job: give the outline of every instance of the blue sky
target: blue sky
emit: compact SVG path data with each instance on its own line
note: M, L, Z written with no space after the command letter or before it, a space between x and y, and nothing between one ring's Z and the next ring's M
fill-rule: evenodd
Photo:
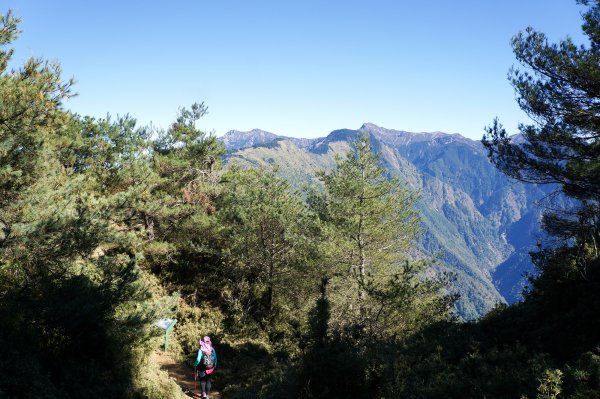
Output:
M516 132L518 123L528 121L515 102L514 92L507 80L507 70L516 63L510 47L510 37L530 24L554 41L569 35L577 42L582 42L580 7L570 0L531 0L327 1L139 1L50 1L10 0L3 5L22 18L20 39L15 43L15 66L33 55L61 62L64 78L75 77L78 96L64 104L76 113L98 116L131 114L141 123L165 128L175 118L178 107L204 101L210 112L197 126L220 135L231 129L246 130L257 128L294 137L318 137L340 128L358 128L364 121L399 130L457 132L477 140L496 115L510 132Z

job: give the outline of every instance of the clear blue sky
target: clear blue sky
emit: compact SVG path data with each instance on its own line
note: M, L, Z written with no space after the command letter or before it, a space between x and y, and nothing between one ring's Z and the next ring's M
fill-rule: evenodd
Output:
M528 121L516 104L514 93L507 80L507 70L516 63L510 47L510 37L529 25L546 33L552 41L569 36L582 43L580 10L573 0L525 0L333 1L329 0L281 1L77 1L9 0L2 5L22 18L21 35L15 45L17 63L33 55L61 62L65 78L74 77L79 96L67 102L66 107L81 114L97 116L131 114L141 123L167 127L180 106L205 101L210 112L199 124L200 129L221 135L230 129L247 130L258 128L280 134L298 137L324 136L336 128L358 128L364 121L399 130L456 132L478 140L496 115L510 132L515 132L518 122Z

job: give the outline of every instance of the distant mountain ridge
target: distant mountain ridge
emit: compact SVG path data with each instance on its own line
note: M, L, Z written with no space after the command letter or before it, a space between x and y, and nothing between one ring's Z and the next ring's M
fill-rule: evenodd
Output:
M256 146L267 145L279 140L286 140L294 143L300 148L310 148L316 139L293 138L293 137L280 136L269 132L258 129L253 129L253 130L246 132L235 130L228 131L221 139L228 151L232 151Z
M311 150L322 142L340 139L343 135L348 134L353 135L357 131L348 129L341 129L332 131L327 137L311 138L297 138L279 135L259 129L253 129L249 131L230 130L220 138L229 152L246 148L268 145L278 141L284 140L292 142L300 148L304 148ZM478 143L463 136L458 133L449 134L442 132L434 132L430 133L426 132L415 133L401 130L386 129L378 126L372 123L365 123L357 130L370 132L385 138L386 142L395 145L408 145L415 142L431 141L446 142L450 143L456 140L461 140L465 142Z
M462 296L457 306L459 312L467 318L478 317L497 304L505 301L513 302L519 299L524 282L523 273L533 271L527 252L533 248L536 238L542 234L539 228L540 208L535 204L549 193L547 188L519 183L508 179L491 164L481 143L464 137L459 134L433 133L415 133L383 128L371 123L365 123L357 130L341 129L331 132L327 137L312 139L299 139L282 136L256 129L249 132L230 131L222 139L228 151L228 162L236 162L249 166L277 164L280 173L297 186L313 179L315 171L334 168L336 154L344 154L361 131L369 133L375 150L381 152L383 165L390 174L400 176L411 187L422 192L418 207L421 212L424 234L419 243L420 252L429 255L441 254L441 263L456 274L456 285Z

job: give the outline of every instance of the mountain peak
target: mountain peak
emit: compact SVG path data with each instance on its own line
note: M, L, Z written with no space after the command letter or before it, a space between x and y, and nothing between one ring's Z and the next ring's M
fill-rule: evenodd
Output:
M261 135L264 136L277 136L273 133L272 133L259 129L256 128L249 131L247 131L231 130L224 134L223 138L228 137L245 137Z
M377 130L381 129L381 127L375 124L370 122L365 122L367 123L363 123L359 130Z
M362 124L360 129L375 135L381 140L392 143L396 145L402 144L406 145L412 142L429 142L439 144L446 144L458 141L470 145L478 146L477 142L467 138L458 133L451 134L439 131L429 132L410 132L402 130L388 129L369 122Z
M326 143L336 141L353 141L358 133L358 132L363 131L370 133L383 142L395 146L402 145L406 145L417 142L428 142L438 145L443 145L458 141L479 148L478 142L468 139L457 133L453 134L449 134L437 131L428 133L424 132L420 133L415 133L402 130L387 129L370 122L365 122L358 130L346 129L333 130L326 138L319 138L311 139L287 137L279 135L259 129L253 129L249 131L229 130L221 139L228 151L233 151L258 146L263 146L270 145L282 140L293 142L300 148L312 148L313 146L322 147Z
M229 130L221 139L228 151L234 151L252 147L269 145L281 140L291 141L300 148L309 148L317 139L294 138L292 137L282 136L259 129L254 129L247 131Z
M279 137L275 134L258 129L254 129L247 131L229 130L221 139L228 150L235 150L270 143Z

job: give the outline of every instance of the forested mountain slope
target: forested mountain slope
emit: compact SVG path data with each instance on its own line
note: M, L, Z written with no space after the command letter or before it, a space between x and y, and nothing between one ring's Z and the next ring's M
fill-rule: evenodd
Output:
M457 134L433 133L413 133L382 128L368 122L357 130L342 129L334 131L325 138L315 139L292 139L259 130L247 132L231 131L222 138L228 150L228 161L250 166L271 164L279 167L279 173L287 178L297 187L312 180L316 171L331 169L335 163L335 156L346 153L359 131L369 132L375 150L382 153L382 162L391 175L397 175L404 179L408 186L421 192L420 209L424 231L419 246L421 253L441 256L441 264L456 273L455 287L461 295L457 307L460 314L467 318L479 317L496 304L505 301L510 303L518 300L525 281L524 273L531 272L532 266L527 254L541 235L539 228L540 202L551 190L516 182L506 177L490 164L482 144Z

